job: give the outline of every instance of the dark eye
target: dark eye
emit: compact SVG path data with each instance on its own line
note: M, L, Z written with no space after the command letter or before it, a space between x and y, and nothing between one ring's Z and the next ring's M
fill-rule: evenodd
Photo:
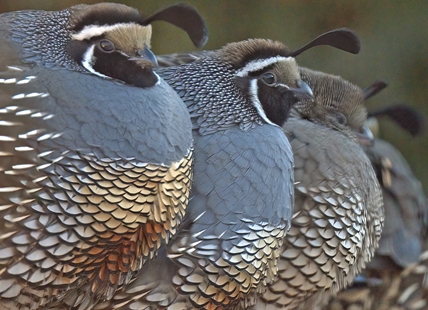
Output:
M268 72L261 75L261 79L265 84L269 86L274 86L272 85L276 84L277 80L276 76L272 73Z
M336 120L338 124L344 125L348 122L347 121L346 117L342 114L341 113L337 113L335 116Z
M107 40L101 40L99 44L99 45L103 51L110 53L110 52L114 51L115 47L113 43L111 41Z

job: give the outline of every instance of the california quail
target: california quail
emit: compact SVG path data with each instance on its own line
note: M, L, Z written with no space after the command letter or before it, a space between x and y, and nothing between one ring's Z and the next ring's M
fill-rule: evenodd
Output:
M118 4L101 3L93 6L80 5L56 12L34 11L11 12L0 15L0 237L0 309L74 308L89 309L94 302L111 298L116 289L128 282L164 241L174 234L185 212L190 191L192 156L191 122L186 107L174 91L153 72L155 57L149 49L152 20L166 20L186 30L197 46L207 41L204 21L192 7L185 5L171 6L147 18L134 9Z
M179 232L165 248L161 250L158 257L145 265L136 280L116 294L110 303L99 304L98 309L231 309L251 303L251 294L262 288L267 277L274 277L277 269L276 262L283 239L291 218L293 199L293 181L291 149L280 127L286 119L292 104L304 98L311 98L311 90L300 79L297 66L291 52L282 43L259 39L250 40L229 44L219 50L198 54L187 64L164 69L159 72L177 92L187 105L192 118L195 155L194 180L188 212ZM345 49L350 46L354 48L356 38L350 31L338 30L321 36L306 46L329 44Z
M413 263L417 262L422 251L424 241L428 227L428 204L420 183L414 176L404 157L389 143L377 137L372 145L364 148L366 153L370 159L382 188L385 208L385 225L377 254L373 261L369 265L369 270L371 267L384 268L391 264L383 260L388 256L397 266L406 267ZM423 116L415 110L403 105L394 105L370 113L368 122L376 121L376 116L389 115L403 128L413 135L420 134L423 129L424 123Z
M380 241L380 245L373 259L362 273L360 280L347 290L339 293L337 297L333 298L324 309L381 310L393 309L398 310L428 309L428 288L426 284L426 278L428 274L428 252L422 252L428 249L425 239L428 231L428 204L420 183L414 176L409 166L402 155L391 144L377 137L373 145L364 148L372 163L382 188L385 211L385 224ZM372 124L376 122L376 117L387 115L392 117L399 125L413 135L420 134L424 126L423 115L403 105L394 105L370 113L368 122Z
M362 129L366 116L363 93L361 89L339 77L300 67L300 77L310 85L315 97L315 102L303 101L294 105L289 118L283 127L292 147L295 163L295 211L290 230L286 236L278 265L279 269L276 281L268 284L267 289L254 308L259 309L311 309L321 297L334 293L348 285L372 257L377 246L382 228L383 212L381 191L371 164L358 142L358 132Z

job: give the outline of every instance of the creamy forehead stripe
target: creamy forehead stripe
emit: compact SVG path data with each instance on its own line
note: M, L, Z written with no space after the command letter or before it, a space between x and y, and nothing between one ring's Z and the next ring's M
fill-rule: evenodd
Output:
M104 33L112 31L121 28L125 28L139 27L143 28L147 27L151 27L151 25L146 26L142 26L138 24L134 23L116 23L118 24L110 25L93 25L85 26L81 31L77 33L72 35L72 39L81 41L86 39L90 39L93 37L99 36L103 34Z
M281 61L290 61L295 62L295 59L292 57L288 57L276 56L278 57L273 57L265 59L256 60L249 62L246 66L241 69L237 71L237 76L242 77L248 76L249 72L254 72L262 69L274 63Z

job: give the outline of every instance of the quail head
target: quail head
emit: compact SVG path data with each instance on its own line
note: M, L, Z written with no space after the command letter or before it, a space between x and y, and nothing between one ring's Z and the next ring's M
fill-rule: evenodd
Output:
M187 57L183 64L160 70L159 74L176 90L188 107L192 119L195 154L194 177L191 198L185 220L171 242L161 250L157 258L147 263L140 272L138 278L125 288L118 291L109 303L100 304L96 309L231 309L248 306L254 298L255 293L263 287L267 278L274 278L277 268L276 263L284 236L290 224L293 202L293 187L292 158L290 146L280 127L287 119L291 106L301 100L312 100L312 91L301 79L292 53L282 43L259 39L251 39L246 41L231 43L219 50L200 53ZM345 31L339 30L321 36L306 46L315 46L318 42L341 41L340 47L347 45L349 40L339 40Z
M426 278L428 274L428 256L426 238L428 230L428 207L427 200L420 183L415 177L405 159L396 148L386 141L376 137L374 144L363 147L373 166L382 189L385 212L385 223L379 245L374 257L351 287L341 292L322 309L351 309L355 310L384 309L408 310L425 309L428 304L428 290L426 286ZM421 134L424 126L424 119L423 115L407 106L401 104L387 107L370 112L367 122L377 137L377 117L388 116L413 135Z
M278 265L278 278L267 285L267 289L258 302L255 309L311 309L321 296L334 293L348 285L372 257L379 241L383 220L383 212L381 191L371 164L358 142L366 117L366 110L363 104L364 98L362 90L339 77L300 67L301 78L313 89L315 101L302 101L294 105L289 118L283 127L292 147L295 163L295 208L290 230L286 235Z
M191 6L175 4L145 19L136 9L114 3L102 3L94 5L80 5L56 12L36 11L11 12L0 15L0 237L0 308L23 309L89 309L95 301L109 299L117 289L129 281L147 260L153 257L160 245L174 234L184 215L190 192L192 156L191 122L185 106L173 89L154 72L155 58L149 49L152 21L165 20L186 30L196 45L202 45L206 39L205 22Z

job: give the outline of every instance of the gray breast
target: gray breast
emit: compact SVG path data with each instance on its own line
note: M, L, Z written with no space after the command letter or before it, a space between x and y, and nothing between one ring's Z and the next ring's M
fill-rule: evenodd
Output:
M192 149L191 123L186 107L177 95L164 81L150 89L141 89L91 75L51 65L35 65L32 61L40 61L38 52L32 56L24 49L17 53L17 31L13 34L15 42L9 39L9 22L18 15L9 14L0 17L0 98L0 201L1 267L4 271L0 278L0 305L18 305L22 309L46 306L53 307L89 307L99 299L109 299L118 288L129 282L134 274L176 231L185 213L191 187L193 154ZM21 14L34 17L33 11Z

